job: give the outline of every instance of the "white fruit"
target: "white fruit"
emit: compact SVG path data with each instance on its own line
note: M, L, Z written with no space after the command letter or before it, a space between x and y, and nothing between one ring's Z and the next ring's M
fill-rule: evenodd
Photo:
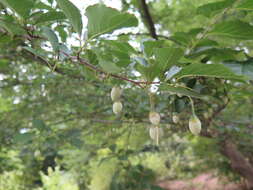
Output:
M150 138L154 140L158 141L159 138L163 136L164 132L163 134L163 129L159 127L152 127L154 126L150 127L149 132Z
M119 101L115 102L113 104L113 112L117 115L121 113L123 106L121 102Z
M178 114L174 113L173 114L172 118L173 122L177 124L179 121L179 119Z
M223 99L224 103L227 103L229 99L227 98L229 97L224 97Z
M22 47L20 46L19 45L16 49L17 52L21 52L22 51Z
M209 113L208 112L204 112L203 116L204 116L205 119L208 119L209 117Z
M119 100L122 92L121 88L117 86L114 86L111 91L111 97L112 101L116 102L117 101Z
M34 156L37 157L41 156L41 152L38 150L37 149L34 153Z
M191 132L195 135L199 135L201 130L201 122L196 115L195 115L191 116L191 117L189 121L189 128Z
M160 117L159 113L155 112L150 112L149 115L149 119L152 124L157 125L160 123Z
M175 94L180 98L184 96L183 95L179 93Z

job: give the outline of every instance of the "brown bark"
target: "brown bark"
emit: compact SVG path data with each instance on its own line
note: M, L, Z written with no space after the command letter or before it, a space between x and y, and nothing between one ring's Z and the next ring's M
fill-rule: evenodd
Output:
M144 22L144 23L147 27L149 31L151 36L155 39L158 40L158 37L156 33L155 25L153 21L153 19L150 13L148 6L146 2L146 0L140 0L139 2L141 11L140 9L141 17L143 18Z
M245 158L241 152L240 152L235 144L229 140L225 140L222 144L222 154L227 157L230 161L231 167L243 177L247 180L247 185L249 190L253 190L253 167Z

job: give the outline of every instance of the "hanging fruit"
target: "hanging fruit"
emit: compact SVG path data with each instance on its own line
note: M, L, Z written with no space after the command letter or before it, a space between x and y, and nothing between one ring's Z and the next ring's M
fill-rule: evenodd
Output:
M159 127L155 126L157 127L151 126L149 130L149 134L151 139L154 140L155 140L155 141L158 146L159 143L159 139L163 136L164 132L163 134L163 129Z
M201 122L197 116L196 115L192 115L189 121L189 128L191 132L195 135L199 135L201 130Z
M158 125L160 122L160 117L159 113L153 111L149 113L149 118L150 122L154 125Z
M177 113L173 113L172 116L172 120L176 125L179 121L179 117Z
M111 98L113 102L119 101L120 98L122 93L122 89L120 87L116 86L114 86L111 91Z
M113 104L113 112L117 115L121 113L123 106L121 102L119 101L115 102Z

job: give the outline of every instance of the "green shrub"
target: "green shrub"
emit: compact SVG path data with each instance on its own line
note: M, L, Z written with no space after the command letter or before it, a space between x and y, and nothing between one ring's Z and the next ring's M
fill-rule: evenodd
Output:
M41 177L43 185L43 190L77 190L79 189L77 184L71 173L60 171L59 167L56 167L54 172L51 168L48 168L48 175L46 175L41 172Z
M23 173L21 171L17 171L15 170L13 171L5 172L0 175L0 189L3 190L26 190L25 186L25 182L23 177Z

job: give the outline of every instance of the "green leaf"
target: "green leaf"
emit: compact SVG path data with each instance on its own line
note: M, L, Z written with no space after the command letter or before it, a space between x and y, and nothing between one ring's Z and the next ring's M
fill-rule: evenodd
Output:
M159 76L160 73L155 64L151 64L147 66L144 66L140 64L136 65L137 72L138 71L144 76L147 81L152 81L156 78L155 77Z
M29 52L30 53L31 53L35 56L39 57L41 59L45 61L43 62L47 62L47 61L43 55L36 50L30 47L26 46L21 48ZM47 65L50 67L51 67L51 65Z
M0 67L1 69L6 68L9 66L9 61L5 59L1 59L0 62Z
M155 41L147 41L143 42L143 47L144 53L146 57L150 57L152 56L154 52L153 52L155 48L161 48L163 46L164 42L163 40L157 40Z
M31 132L27 132L27 133L18 134L14 136L14 141L18 143L25 144L31 142L35 134Z
M76 32L80 35L81 35L83 25L82 24L82 17L78 8L68 0L56 0L58 5L62 10L63 12L69 20L73 27Z
M67 46L63 44L59 44L59 58L60 60L64 60L64 59L68 58L68 56L72 53L70 49L69 50Z
M218 24L207 34L210 36L215 36L226 37L234 39L245 40L253 40L253 26L245 22L239 21L241 20L235 20L231 21L226 21Z
M4 36L0 36L0 44L2 45L6 45L4 44L8 43L12 42L12 40L11 36L5 35ZM0 25L1 27L1 23Z
M114 63L110 61L102 60L101 61L100 59L99 64L103 69L105 71L109 73L117 73L121 71L121 69Z
M59 49L59 43L57 35L48 27L43 27L42 30L44 36L48 39L52 46L54 51L58 51Z
M109 52L113 55L114 61L115 62L117 66L122 67L127 67L131 62L130 57L127 52L126 52L119 50L112 50Z
M2 20L0 20L0 27L4 28L5 30L13 36L16 35L22 35L26 33L26 32L20 25L12 23Z
M35 7L38 9L44 9L49 11L53 11L55 10L51 7L41 2L39 2L35 4Z
M180 94L186 96L188 96L201 99L205 99L207 96L199 94L199 93L189 88L181 86L174 86L166 84L162 85L160 88L163 92L167 92L166 91L173 94Z
M188 47L191 42L192 44L192 41L195 41L196 36L205 29L201 28L194 28L192 29L188 32L187 33L185 32L177 32L173 35L170 37L169 38L169 39L178 44L183 46Z
M49 130L51 129L47 126L46 125L43 120L35 119L32 121L33 127L34 127L41 131L45 130Z
M63 60L69 57L69 55L73 52L64 44L60 43L59 46L59 59L62 60Z
M28 18L32 9L34 5L34 0L0 0L0 2L4 4L7 7L11 9L15 12L20 16L24 18Z
M99 4L95 4L97 5L89 6L86 10L86 15L88 19L88 38L92 39L98 36L106 33L110 33L117 29L119 29L125 27L130 27L137 26L138 22L137 18L133 15L127 13L123 13L115 9L104 6L106 5Z
M22 49L24 49L33 54L37 56L41 56L42 55L38 54L36 50L30 47L29 47L25 46L27 47L22 47Z
M101 40L100 43L99 48L93 48L94 52L96 52L97 56L107 61L115 63L116 66L121 67L127 67L131 62L130 55L133 53L135 53L135 51L128 43L122 42L118 42L111 40Z
M170 37L170 40L174 41L174 42L183 46L187 46L190 42L191 40L191 36L188 34L184 32L176 32L175 34Z
M159 69L162 73L168 70L171 66L176 64L179 59L184 55L184 51L182 49L178 48L171 47L169 48L158 48L154 49L154 53L156 61Z
M246 61L240 62L238 61L224 62L224 65L228 67L235 73L239 75L244 75L248 77L252 80L253 80L253 60L251 59Z
M66 19L66 17L62 12L50 11L41 15L37 18L36 18L35 22L36 24L48 22L52 21L56 21Z
M97 65L98 63L98 59L96 53L95 53L91 50L87 49L85 52L86 55L89 62L90 63L94 65Z
M58 32L60 37L63 42L66 42L66 40L68 36L67 32L64 30L64 27L66 26L59 25L55 27L54 30Z
M227 48L216 48L208 46L204 46L196 48L195 48L193 52L186 57L188 58L195 58L202 55L205 55L209 57L213 60L221 61L228 60L236 59L239 53L241 53L241 51L237 51L233 49Z
M248 10L252 11L253 9L253 1L251 0L242 0L241 3L235 8L242 10Z
M208 39L203 39L201 40L197 43L195 47L198 48L196 47L207 46L218 46L219 45L216 41Z
M197 14L201 14L207 17L213 16L218 13L225 9L226 8L230 6L234 3L234 0L226 0L224 1L213 2L211 3L205 4L197 8Z
M112 55L112 61L116 63L117 66L122 67L127 67L131 62L130 55L136 52L133 47L128 44L127 42L123 42L112 40L103 40L106 50L105 52Z
M245 79L245 77L236 75L228 68L222 64L206 64L196 63L185 67L178 73L175 76L175 78L179 80L179 79L187 77L197 77L201 76L206 77L211 77L229 79L234 79L240 81L244 81Z
M116 49L120 51L125 52L129 54L132 53L136 53L135 49L128 43L127 42L123 42L114 40L102 40L109 45L114 49L116 50Z
M38 11L34 12L29 16L30 21L31 19L32 21L30 22L34 23L39 17L42 17L40 16L44 14L45 13L41 10Z

